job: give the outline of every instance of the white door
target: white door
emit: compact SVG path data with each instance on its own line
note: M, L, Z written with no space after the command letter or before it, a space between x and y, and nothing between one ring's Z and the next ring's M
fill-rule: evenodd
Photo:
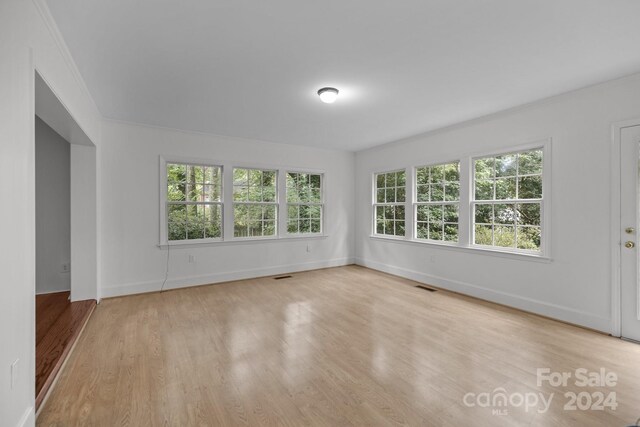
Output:
M621 268L620 272L621 284L621 334L623 338L640 341L640 301L639 258L640 250L638 243L640 208L640 199L639 195L640 185L640 126L621 128L621 228L620 232L621 250Z

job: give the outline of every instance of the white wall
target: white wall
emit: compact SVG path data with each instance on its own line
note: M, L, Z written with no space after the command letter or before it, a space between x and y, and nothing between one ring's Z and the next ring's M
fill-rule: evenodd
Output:
M393 273L438 286L517 307L611 333L611 320L610 256L612 237L609 230L609 213L611 123L640 115L640 75L634 75L464 124L357 153L356 257L359 264ZM552 262L548 263L502 257L490 254L405 242L393 242L371 238L371 174L375 171L408 167L537 141L552 137L552 204L550 237Z
M46 9L40 8L41 0L2 0L0 4L0 105L0 194L3 201L10 201L10 209L0 209L0 231L4 244L0 250L1 288L4 296L0 300L0 336L3 344L0 348L0 419L3 426L33 425L35 359L35 191L34 102L34 67L36 67L94 143L99 144L100 130L100 116L59 41L59 35L45 23ZM18 359L17 375L12 388L10 365Z
M35 159L36 187L36 294L66 291L70 291L70 271L63 271L63 265L69 264L71 259L70 224L70 144L37 116L35 120Z
M103 147L101 160L103 205L102 235L103 239L101 268L103 272L101 293L103 297L156 290L160 289L165 276L167 249L159 249L159 156L176 156L220 162L283 168L290 167L325 171L325 224L326 238L283 239L275 241L260 241L221 243L205 246L182 248L171 247L169 255L169 277L165 289L347 264L354 260L354 167L355 157L353 153L222 137L106 121L103 127ZM188 263L189 255L195 255L195 263ZM306 251L308 244L312 252Z
M97 274L98 255L97 248L97 238L98 226L97 222L96 165L96 147L72 144L70 152L71 174L71 185L70 189L71 199L71 301L98 299Z

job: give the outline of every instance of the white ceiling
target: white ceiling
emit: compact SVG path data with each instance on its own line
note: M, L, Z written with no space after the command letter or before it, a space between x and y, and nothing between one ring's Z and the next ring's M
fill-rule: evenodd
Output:
M295 0L48 0L49 7L102 114L109 118L174 128L278 142L351 150L358 150L449 125L609 79L640 71L640 0L325 0L321 1ZM336 86L342 94L332 106L320 102L315 91L324 86Z

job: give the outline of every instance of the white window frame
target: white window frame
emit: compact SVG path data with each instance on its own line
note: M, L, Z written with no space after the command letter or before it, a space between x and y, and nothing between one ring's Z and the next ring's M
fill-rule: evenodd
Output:
M412 244L435 247L447 250L462 251L493 256L543 262L551 262L551 227L552 193L551 189L552 173L552 138L546 138L523 144L506 145L497 149L471 153L463 153L457 158L435 158L430 161L407 167L413 173L406 173L406 187L405 230L412 230L403 237L377 234L376 229L376 174L404 170L401 168L391 169L387 171L374 170L370 172L372 210L371 215L371 231L370 238ZM542 174L543 188L543 199L541 209L540 227L541 231L540 251L535 251L473 244L474 220L472 204L475 195L474 182L473 159L496 156L532 150L537 148L543 150L543 170ZM459 229L459 238L457 244L453 242L434 241L416 238L416 219L413 204L417 197L416 193L417 189L415 172L416 168L432 165L451 163L456 161L460 161L460 188L458 225ZM407 223L412 224L407 229ZM508 202L501 200L502 204Z
M195 158L176 155L159 155L159 241L157 246L161 249L177 246L210 246L242 244L250 244L254 242L268 243L283 240L311 240L324 239L328 237L325 220L331 201L326 198L326 189L330 179L325 170L309 168L299 168L288 165L249 163L229 160L224 161L201 158ZM205 165L217 166L222 168L222 200L222 228L221 238L214 238L172 241L168 241L167 182L166 163ZM273 170L277 172L277 184L276 189L278 204L277 209L276 234L272 236L248 237L234 237L233 205L233 168L248 169ZM322 233L304 234L286 234L287 204L279 202L286 199L286 171L322 175L322 196L323 200L322 221Z
M173 157L165 158L161 156L160 162L160 245L163 246L169 245L174 246L220 242L224 241L225 231L225 184L224 180L225 168L220 162L200 159ZM221 236L217 238L211 238L176 240L168 241L168 209L170 203L167 196L168 191L167 168L167 164L173 164L199 166L216 167L220 168L222 181L221 184L221 200L218 202L211 202L206 204L219 205L221 209Z
M412 225L412 238L419 242L452 246L459 246L461 239L461 220L462 182L462 162L459 158L453 160L433 162L427 164L416 166L412 168L412 210L413 214ZM418 202L418 186L417 177L418 169L427 168L443 165L453 164L458 162L459 178L458 182L459 188L458 201L448 201ZM458 241L435 240L429 239L418 238L417 233L418 220L417 219L417 212L418 206L444 205L447 204L455 204L458 208Z
M410 181L408 172L406 168L400 168L389 170L372 172L372 231L371 229L372 236L388 239L400 240L404 240L411 236L411 232L406 232L412 228L407 226L407 221L413 216L408 214L411 204L412 197L411 193L413 186L409 185ZM405 172L405 202L387 203L388 202L380 203L377 202L377 181L376 176L381 174L394 173ZM377 218L376 216L377 206L398 206L400 205L404 205L405 211L405 235L403 236L384 234L377 233Z
M325 179L324 174L316 171L298 170L287 169L284 173L284 196L283 198L285 207L284 212L285 212L284 219L285 227L282 229L285 235L292 238L310 236L320 236L324 235L324 224L325 184ZM318 203L289 202L287 196L287 191L286 178L289 173L299 174L318 175L320 176L320 202ZM288 228L288 205L309 205L320 206L320 231L315 233L289 233Z
M279 188L281 184L280 172L277 168L269 167L252 167L236 165L232 167L231 174L232 179L231 188L231 202L230 202L232 209L231 222L233 230L232 234L230 236L235 240L258 240L279 238L280 232L280 200L281 200ZM238 201L234 200L234 195L233 173L235 169L254 170L273 172L275 173L275 202L266 202ZM249 206L254 205L269 206L271 205L275 207L275 216L274 221L275 231L273 235L261 236L235 236L235 206L241 204Z
M469 167L470 186L469 199L469 228L470 234L469 238L470 246L482 249L513 253L519 253L534 256L548 257L549 250L548 239L548 227L549 217L547 213L548 209L548 205L550 173L550 139L544 142L536 143L488 153L471 157ZM543 154L542 169L542 198L536 199L523 199L475 200L475 178L474 161L480 159L500 156L510 154L517 154L537 149L541 150ZM508 247L504 247L492 245L475 244L475 205L480 204L519 204L521 203L540 203L540 250L538 251Z

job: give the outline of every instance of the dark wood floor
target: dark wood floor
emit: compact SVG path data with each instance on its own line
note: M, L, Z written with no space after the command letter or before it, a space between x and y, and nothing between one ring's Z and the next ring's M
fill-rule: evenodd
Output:
M69 299L70 291L39 295L36 295L36 371L36 409L40 406L47 391L79 334L88 317L95 306L95 300L79 301L71 303Z

